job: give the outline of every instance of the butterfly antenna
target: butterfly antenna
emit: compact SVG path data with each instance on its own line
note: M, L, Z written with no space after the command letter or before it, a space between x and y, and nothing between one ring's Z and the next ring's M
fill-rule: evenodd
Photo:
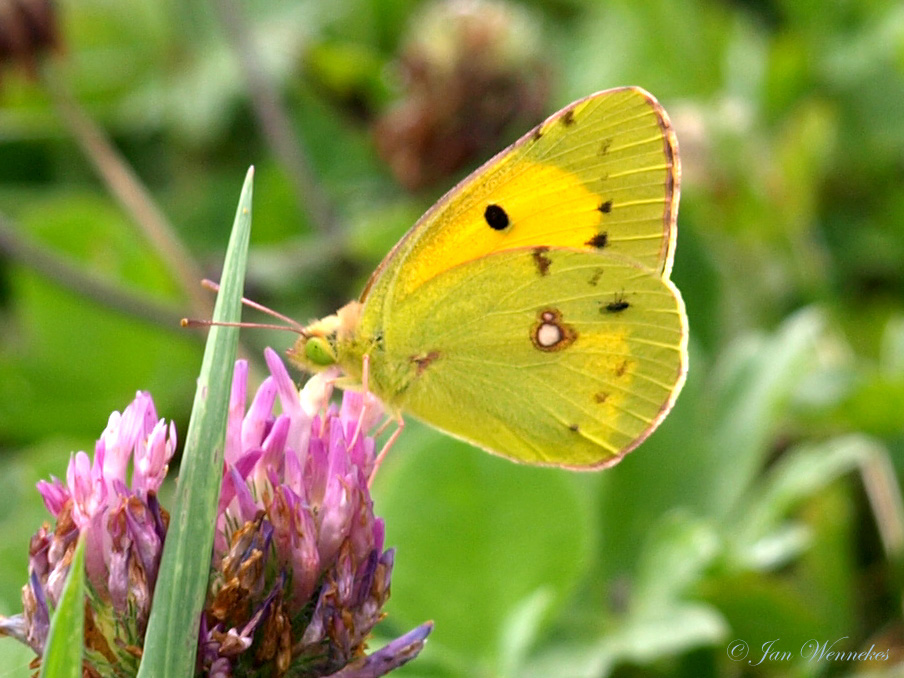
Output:
M303 326L295 320L259 303L244 297L241 300L244 305L264 313L284 322L297 332L303 334ZM219 285L215 282L208 279L204 279L201 284L206 288L215 292L219 292ZM265 325L262 326L254 325L256 327L269 327ZM247 327L248 325L242 325Z
M269 329L289 331L303 335L305 334L300 328L268 323L227 322L217 322L210 320L205 320L186 318L181 318L180 323L181 327L185 328L202 327L211 327L215 326L247 328L256 329Z

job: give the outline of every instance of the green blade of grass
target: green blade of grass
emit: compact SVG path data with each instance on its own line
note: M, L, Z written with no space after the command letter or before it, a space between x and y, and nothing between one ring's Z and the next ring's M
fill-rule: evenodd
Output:
M222 471L225 434L232 377L238 342L238 327L213 326L207 341L186 441L179 480L179 497L169 526L147 631L139 678L188 678L194 674L200 615L206 595ZM239 322L241 313L241 301L250 232L253 168L248 173L243 187L227 252L213 319L217 322Z
M81 678L83 669L85 585L84 556L85 547L84 538L80 538L78 542L61 597L53 616L48 637L43 656L40 674L41 678Z

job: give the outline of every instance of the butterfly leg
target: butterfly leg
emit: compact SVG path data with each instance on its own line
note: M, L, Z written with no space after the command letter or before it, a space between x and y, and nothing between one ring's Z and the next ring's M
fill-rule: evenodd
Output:
M374 433L374 438L378 437L383 434L392 422L397 421L393 416L388 416L385 420L378 428Z
M386 426L393 420L397 423L396 429L390 436L375 459L373 469L368 480L368 489L372 486L375 477L378 470L387 454L404 429L406 423L400 414L397 414L395 419L387 419ZM382 428L381 429L385 428L385 424Z
M361 433L366 417L369 400L369 369L370 357L366 353L362 358L362 389L363 401L362 405L354 432L348 447L353 447L356 443Z
M396 421L397 427L390 436L376 457L368 482L368 487L371 486L378 470L387 454L404 429L405 423L399 412L392 417L388 418L384 424L380 426L374 436L380 435L392 421ZM361 408L356 426L349 446L353 446L357 441L366 420L367 411L370 400L375 397L369 392L369 374L370 356L366 353L362 359L362 377L361 381L364 400Z

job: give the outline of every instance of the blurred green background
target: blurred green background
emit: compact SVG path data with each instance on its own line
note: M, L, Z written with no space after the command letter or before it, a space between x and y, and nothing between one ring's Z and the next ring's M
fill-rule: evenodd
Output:
M160 416L173 419L184 436L202 348L200 337L176 325L180 316L205 317L210 298L193 283L202 275L216 277L245 170L257 166L248 296L302 321L327 314L358 293L372 269L421 212L466 173L554 110L595 90L632 83L658 96L677 128L684 174L674 279L684 294L691 326L689 380L671 416L643 446L612 470L590 475L519 467L411 424L377 478L376 507L397 550L390 611L374 644L429 618L437 626L423 655L398 673L408 677L855 676L903 675L904 522L901 499L904 404L904 6L891 0L650 0L540 0L519 3L322 0L60 0L0 0L32 8L27 30L11 42L10 14L0 14L0 581L0 614L19 612L29 538L46 516L33 483L64 471L71 450L91 450L111 411L125 407L139 388L152 391ZM246 355L259 361L263 345L287 348L292 334L246 331ZM27 675L28 654L4 640L0 675ZM27 44L58 45L41 69L28 56ZM819 658L819 650L874 652L854 662Z

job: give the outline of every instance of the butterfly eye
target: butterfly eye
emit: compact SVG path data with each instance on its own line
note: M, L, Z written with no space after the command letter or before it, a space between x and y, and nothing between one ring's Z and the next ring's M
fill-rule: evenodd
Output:
M333 347L328 340L322 337L310 337L304 344L304 357L314 366L326 367L336 364L337 357Z

